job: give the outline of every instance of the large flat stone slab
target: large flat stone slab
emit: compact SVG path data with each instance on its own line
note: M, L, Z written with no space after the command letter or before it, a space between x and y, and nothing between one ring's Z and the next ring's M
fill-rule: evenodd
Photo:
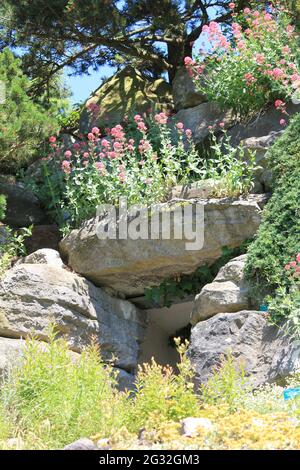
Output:
M128 298L143 295L145 289L159 284L164 280L179 274L189 274L195 271L200 265L211 264L222 256L222 247L235 248L255 234L260 224L262 212L261 208L266 198L261 195L253 195L246 199L216 199L183 201L184 206L193 205L202 205L204 209L204 243L203 248L191 251L186 249L186 239L181 240L173 238L166 240L99 239L97 235L97 230L99 219L95 218L83 224L80 229L74 230L61 241L60 248L61 254L66 259L73 270L87 278L97 285L111 288ZM180 202L159 205L170 210L176 208Z
M141 313L130 302L111 297L88 281L83 278L64 269L45 264L21 264L8 271L0 284L0 336L11 338L24 338L33 332L38 339L47 341L49 323L55 323L60 335L65 335L68 341L70 349L76 352L80 352L91 343L93 338L100 344L103 360L110 360L112 356L116 356L116 366L127 371L133 371L137 363L139 354L140 344L144 336L146 317L145 313Z

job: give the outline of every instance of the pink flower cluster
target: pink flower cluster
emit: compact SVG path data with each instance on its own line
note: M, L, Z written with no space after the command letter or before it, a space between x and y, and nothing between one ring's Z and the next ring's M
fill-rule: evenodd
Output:
M298 253L295 259L295 260L292 261L285 266L285 269L288 273L291 278L300 278L300 253Z

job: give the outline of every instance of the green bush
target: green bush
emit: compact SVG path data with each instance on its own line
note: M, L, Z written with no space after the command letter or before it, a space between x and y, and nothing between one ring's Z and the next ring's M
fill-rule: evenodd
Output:
M0 194L0 221L4 219L5 215L6 205L6 199L4 195Z
M26 164L30 163L35 155L38 153L38 147L49 134L58 130L58 114L61 103L56 97L52 104L46 106L46 98L43 96L35 100L30 95L30 87L31 83L28 77L22 72L20 60L14 57L13 53L8 49L4 49L0 54L0 81L4 83L5 89L5 99L4 103L0 104L0 126L1 130L0 141L0 170L5 173L14 172ZM60 90L58 86L55 93L59 96Z
M254 241L250 246L248 251L249 255L246 266L246 274L257 286L262 294L273 291L283 283L283 268L300 250L300 214L299 210L300 192L299 166L300 150L300 113L297 113L284 133L275 143L268 153L269 165L273 172L273 195L264 210L263 220Z

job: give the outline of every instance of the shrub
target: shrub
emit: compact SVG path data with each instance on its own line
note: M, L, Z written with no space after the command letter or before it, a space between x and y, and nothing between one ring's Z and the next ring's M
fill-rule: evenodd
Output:
M23 228L18 231L14 232L8 227L5 227L6 233L5 240L0 246L0 280L6 271L6 270L10 268L13 260L19 256L26 256L26 249L24 243L25 239L30 236L32 232L32 227L27 228Z
M6 205L6 199L4 195L0 194L0 221L4 219L5 215Z
M248 7L232 26L231 35L224 36L218 23L212 22L203 28L204 35L208 35L211 47L207 55L197 57L195 61L188 57L184 61L194 79L197 88L211 100L219 102L222 107L230 107L243 116L257 111L265 107L265 105L276 101L281 110L285 111L284 100L289 100L294 93L300 86L299 36L292 24L289 16L284 9L271 7L266 10L264 5L260 8L252 12Z
M101 437L105 437L122 426L122 401L126 395L119 394L115 388L115 377L110 367L103 364L100 358L98 349L94 344L85 350L80 357L74 358L68 350L67 342L63 340L55 340L55 332L51 330L49 344L43 346L32 338L27 341L23 362L13 370L8 381L4 384L1 394L2 402L10 413L10 422L16 423L21 433L26 436L26 445L32 448L59 448L81 437L99 433Z
M13 53L8 49L4 49L0 54L0 80L4 83L6 90L6 98L3 104L0 104L0 126L1 130L0 141L0 168L2 172L14 172L19 169L24 165L30 163L35 154L37 153L38 147L49 134L58 130L57 117L59 104L50 106L47 111L42 105L42 98L38 102L33 100L29 95L30 81L28 77L22 73L20 60L14 57Z
M264 210L262 222L254 241L249 247L246 268L246 275L259 289L262 296L268 292L272 292L284 282L283 268L300 250L299 242L300 224L299 209L300 191L299 168L300 142L300 114L297 112L290 125L272 147L268 153L269 165L273 172L273 195Z

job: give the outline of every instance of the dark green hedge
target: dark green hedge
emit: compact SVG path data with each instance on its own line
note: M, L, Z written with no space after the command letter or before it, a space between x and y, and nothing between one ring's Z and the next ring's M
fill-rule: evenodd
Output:
M284 133L275 143L270 150L268 156L273 173L273 194L264 211L263 221L253 243L249 247L248 251L249 255L246 270L247 277L253 281L261 293L273 291L280 283L284 265L295 257L300 251L300 128L300 113L297 113Z

